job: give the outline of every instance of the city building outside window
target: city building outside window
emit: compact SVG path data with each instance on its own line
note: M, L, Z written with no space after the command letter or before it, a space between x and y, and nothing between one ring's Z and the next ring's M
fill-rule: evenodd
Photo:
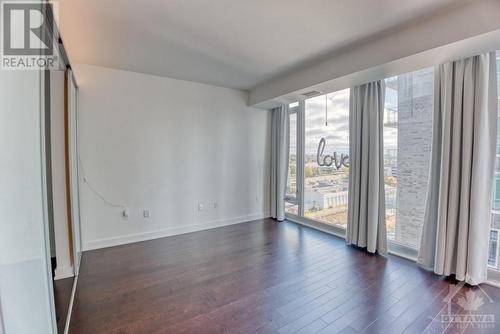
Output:
M498 242L499 230L491 228L490 233L489 249L488 256L488 265L494 268L498 267Z
M432 130L434 82L434 71L432 67L386 79L386 89L384 119L384 161L386 204L386 220L388 239L395 242L411 248L418 248L420 241L425 211L425 203L428 183Z
M497 78L498 100L497 135L496 164L494 183L494 190L492 206L492 212L488 260L488 265L493 269L500 270L500 265L498 259L499 248L498 237L498 232L500 228L500 51L497 51Z
M286 192L285 197L285 212L294 215L298 215L297 188L297 115L298 103L289 104L289 162L287 184Z

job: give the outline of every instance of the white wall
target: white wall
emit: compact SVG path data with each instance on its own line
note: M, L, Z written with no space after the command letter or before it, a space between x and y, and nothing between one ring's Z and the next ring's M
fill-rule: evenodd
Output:
M79 87L78 106L79 117L81 222L84 249L90 249L197 230L260 218L269 215L270 112L247 107L247 94L240 91L191 82L87 65L77 64L74 68ZM120 204L130 209L129 219L122 218ZM150 209L150 218L142 218L142 209ZM199 204L203 204L203 211L198 211ZM100 198L92 188L105 198Z
M64 71L51 71L50 81L51 93L51 132L52 180L54 219L54 230L57 266L55 272L55 279L59 279L73 276L73 268L71 262L69 240L67 213L66 181L65 158L64 119Z

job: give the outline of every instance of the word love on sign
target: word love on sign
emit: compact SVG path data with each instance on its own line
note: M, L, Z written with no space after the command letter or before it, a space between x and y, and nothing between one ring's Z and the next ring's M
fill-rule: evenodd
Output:
M337 153L338 152L333 152L333 155L323 155L324 150L326 145L326 140L322 137L318 145L317 156L317 164L322 167L329 167L333 165L336 169L340 169L342 166L349 167L349 156L346 154L340 154L340 158Z

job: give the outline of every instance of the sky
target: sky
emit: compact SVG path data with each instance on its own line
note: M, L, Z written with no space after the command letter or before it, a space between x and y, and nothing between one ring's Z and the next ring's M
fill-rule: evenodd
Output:
M343 153L348 153L349 147L349 89L343 90L305 100L305 151L306 155L316 155L319 142L321 138L325 138L326 142L324 153L330 155L334 152ZM384 127L384 148L388 149L397 148L397 128ZM397 111L398 98L396 90L386 87L385 106ZM291 115L291 132L290 153L296 152L296 115ZM498 91L500 101L500 51L497 51ZM326 104L328 107L328 126L325 125L326 111ZM385 80L393 80L397 77L392 77Z
M331 154L335 151L342 153L348 153L349 147L349 89L339 91L305 100L305 150L306 154L316 154L319 142L321 138L325 138L326 142L325 150L325 154ZM326 124L326 105L328 108L328 127Z
M346 89L332 93L311 98L305 101L305 151L306 155L316 155L319 142L321 138L325 138L326 142L324 153L331 155L335 152L342 153L348 153L349 149L349 98L350 90ZM397 128L384 128L384 146L387 148L397 148ZM291 152L295 152L296 148L296 142L292 139L296 137L296 115L291 115L291 141L290 146ZM386 96L386 106L397 106L397 92L391 89L387 89ZM328 106L328 125L326 125L326 106Z

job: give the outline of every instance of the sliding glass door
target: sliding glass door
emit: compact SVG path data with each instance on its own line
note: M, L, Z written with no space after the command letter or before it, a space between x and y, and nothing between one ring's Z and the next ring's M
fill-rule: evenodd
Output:
M297 219L324 224L335 228L343 234L347 223L348 186L349 178L349 89L314 97L290 105L290 127L289 166L285 209L288 216Z
M327 224L337 225L345 228L347 221L348 187L349 179L348 159L349 149L349 89L311 98L305 101L305 135L304 146L305 150L304 161L304 217Z

